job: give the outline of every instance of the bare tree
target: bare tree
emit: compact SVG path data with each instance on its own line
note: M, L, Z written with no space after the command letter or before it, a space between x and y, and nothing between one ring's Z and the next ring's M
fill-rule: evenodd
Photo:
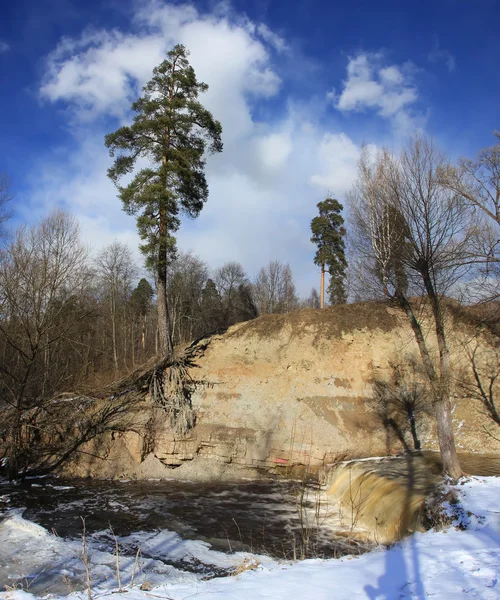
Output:
M495 132L495 136L499 141L493 146L481 150L475 160L464 158L460 159L457 166L445 164L440 173L441 182L447 187L466 199L469 203L484 213L490 219L500 226L500 132Z
M302 305L308 308L310 308L319 309L321 304L320 301L320 297L315 287L314 289L314 286L311 290L310 296L305 300L302 303Z
M201 304L202 300L203 290L208 279L208 269L205 263L191 253L181 253L173 263L167 269L167 297L169 309L170 327L174 343L184 343L192 340L200 335L203 319Z
M131 295L133 282L137 278L138 270L134 262L131 251L125 244L115 241L100 251L96 260L97 272L101 285L101 290L108 303L111 323L111 332L113 361L115 373L119 373L119 355L118 344L119 312L122 317L121 321L126 326L126 319L124 313ZM124 338L124 348L127 344L127 337L125 333Z
M500 132L495 132L495 136L499 140L495 145L481 150L475 159L461 158L456 165L445 164L440 172L441 183L458 195L475 210L479 223L476 229L475 243L472 249L470 258L471 262L476 263L480 268L475 280L466 288L469 296L469 300L476 299L480 300L497 298L500 294L499 286L500 256Z
M140 333L140 348L141 356L144 360L146 353L146 340L148 336L148 329L156 332L156 328L146 326L149 321L153 321L154 317L152 313L152 299L154 294L152 286L147 279L141 278L136 287L133 291L130 297L130 305L133 319L132 320L133 325L138 324ZM135 347L136 341L135 334L136 330L133 326L132 336L133 366L135 366Z
M80 323L90 315L89 305L84 302L89 284L90 272L87 266L87 249L80 243L78 226L72 217L62 211L55 211L37 226L18 230L2 255L0 263L0 341L2 353L0 386L1 406L8 414L3 420L6 427L2 433L6 443L9 476L14 477L26 467L22 461L39 432L24 423L24 416L35 408L40 408L56 390L64 389L75 375L70 360L74 357L70 351L79 340L73 336Z
M213 279L217 293L217 298L220 304L220 310L219 327L225 328L237 322L253 318L257 315L257 310L254 303L250 286L247 276L241 264L234 262L228 262L214 272Z
M276 260L271 262L265 267L261 268L253 287L255 299L259 314L286 313L296 308L298 303L292 273L289 265Z
M398 303L409 319L431 389L444 470L454 478L462 475L455 446L451 415L450 394L450 354L445 325L445 296L463 275L471 243L470 212L466 204L456 194L443 187L440 175L446 163L445 157L439 153L432 142L419 136L414 136L398 158L383 150L371 164L366 152L361 161L358 182L350 196L358 259L365 281L379 289L385 296ZM426 298L431 311L438 349L438 357L433 353L424 331L422 316L410 299L412 295Z

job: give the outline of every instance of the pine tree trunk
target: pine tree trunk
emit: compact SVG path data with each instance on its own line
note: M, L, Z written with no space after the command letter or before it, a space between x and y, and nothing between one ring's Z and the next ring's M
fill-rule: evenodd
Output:
M158 280L157 299L158 321L159 343L159 353L164 357L170 356L172 352L172 345L169 328L167 308L166 287L166 277L161 277L161 280L159 275Z
M170 357L173 353L173 347L168 314L167 297L167 265L168 245L167 236L168 232L167 227L167 209L163 204L160 208L159 241L157 299L159 341L159 352L164 357Z

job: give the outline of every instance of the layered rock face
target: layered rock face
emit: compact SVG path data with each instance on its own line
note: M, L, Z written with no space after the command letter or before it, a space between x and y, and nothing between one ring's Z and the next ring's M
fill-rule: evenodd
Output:
M193 379L205 382L198 386L192 397L196 426L184 436L174 434L161 409L151 407L146 399L143 411L138 413L134 432L104 436L94 441L88 455L83 455L68 467L68 474L110 477L157 477L202 478L256 476L261 468L289 473L297 464L316 467L333 463L340 458L358 458L391 454L402 451L402 439L411 448L413 444L409 426L399 433L381 418L380 407L374 400L377 383L391 380L398 366L420 363L413 333L402 311L382 303L360 303L317 310L302 310L286 315L269 315L231 327L227 332L202 341L203 349L192 372ZM471 452L496 452L498 444L483 430L491 424L471 400L457 396L453 400L453 417L458 447ZM453 364L456 374L469 367L459 337L468 333L471 325L450 317L449 325ZM417 417L416 432L424 448L437 449L433 416L429 413ZM427 336L433 349L431 330Z

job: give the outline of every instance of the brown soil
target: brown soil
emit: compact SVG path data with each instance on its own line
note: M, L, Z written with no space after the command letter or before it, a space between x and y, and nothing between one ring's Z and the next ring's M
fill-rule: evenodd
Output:
M371 330L379 329L384 332L389 332L398 326L398 317L405 318L402 311L386 302L377 301L330 306L321 310L315 309L303 309L280 315L265 315L239 326L227 334L233 337L240 337L249 333L263 338L273 337L286 327L290 328L295 336L299 337L305 333L310 333L312 328L320 330L322 338L331 339L353 331L366 329Z

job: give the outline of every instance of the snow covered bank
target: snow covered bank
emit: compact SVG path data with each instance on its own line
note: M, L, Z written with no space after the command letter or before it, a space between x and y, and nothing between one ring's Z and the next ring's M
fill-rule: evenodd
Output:
M332 560L309 560L293 564L267 560L259 567L236 576L204 580L197 574L184 572L172 567L156 574L153 567L146 578L155 586L154 592L141 591L135 585L125 594L113 594L114 600L150 600L151 596L179 600L195 597L199 600L222 598L233 600L255 600L263 597L278 600L338 600L355 598L395 600L400 599L418 599L455 600L464 599L499 600L500 594L500 478L471 478L456 487L467 517L467 531L452 528L416 534L391 549L382 549L359 556ZM61 554L60 544L69 549L72 544L58 539L30 524L25 525L14 515L10 533L1 531L0 552L5 553L7 543L11 543L11 550L18 549L20 562L28 561L38 547L47 560L66 560L68 569L77 569L78 550L75 546L73 558ZM243 554L229 556L211 551L206 544L186 542L174 534L160 533L141 541L146 555L148 547L164 547L166 556L191 556L193 560L215 560L214 564L228 566L242 563ZM102 557L94 547L96 565L101 560L109 578L95 587L95 598L107 595L114 582L113 555ZM20 590L3 592L0 597L12 600L26 600L32 596ZM72 593L70 599L81 598L81 594Z
M83 589L85 578L85 568L82 558L82 540L64 540L42 527L23 518L20 510L14 510L0 525L0 586L7 588L22 588L36 594L65 595ZM122 585L127 586L132 581L139 586L146 581L152 585L160 585L167 581L194 585L204 577L216 574L228 574L244 561L254 560L254 555L242 552L228 554L212 550L207 542L186 540L173 532L165 530L151 533L141 532L118 538L120 552L119 565ZM116 556L114 552L115 541L109 530L92 534L87 537L88 552L92 585L101 591L112 590L118 586ZM261 564L271 564L272 560L265 557L259 557ZM3 592L0 597L11 597L9 592Z

